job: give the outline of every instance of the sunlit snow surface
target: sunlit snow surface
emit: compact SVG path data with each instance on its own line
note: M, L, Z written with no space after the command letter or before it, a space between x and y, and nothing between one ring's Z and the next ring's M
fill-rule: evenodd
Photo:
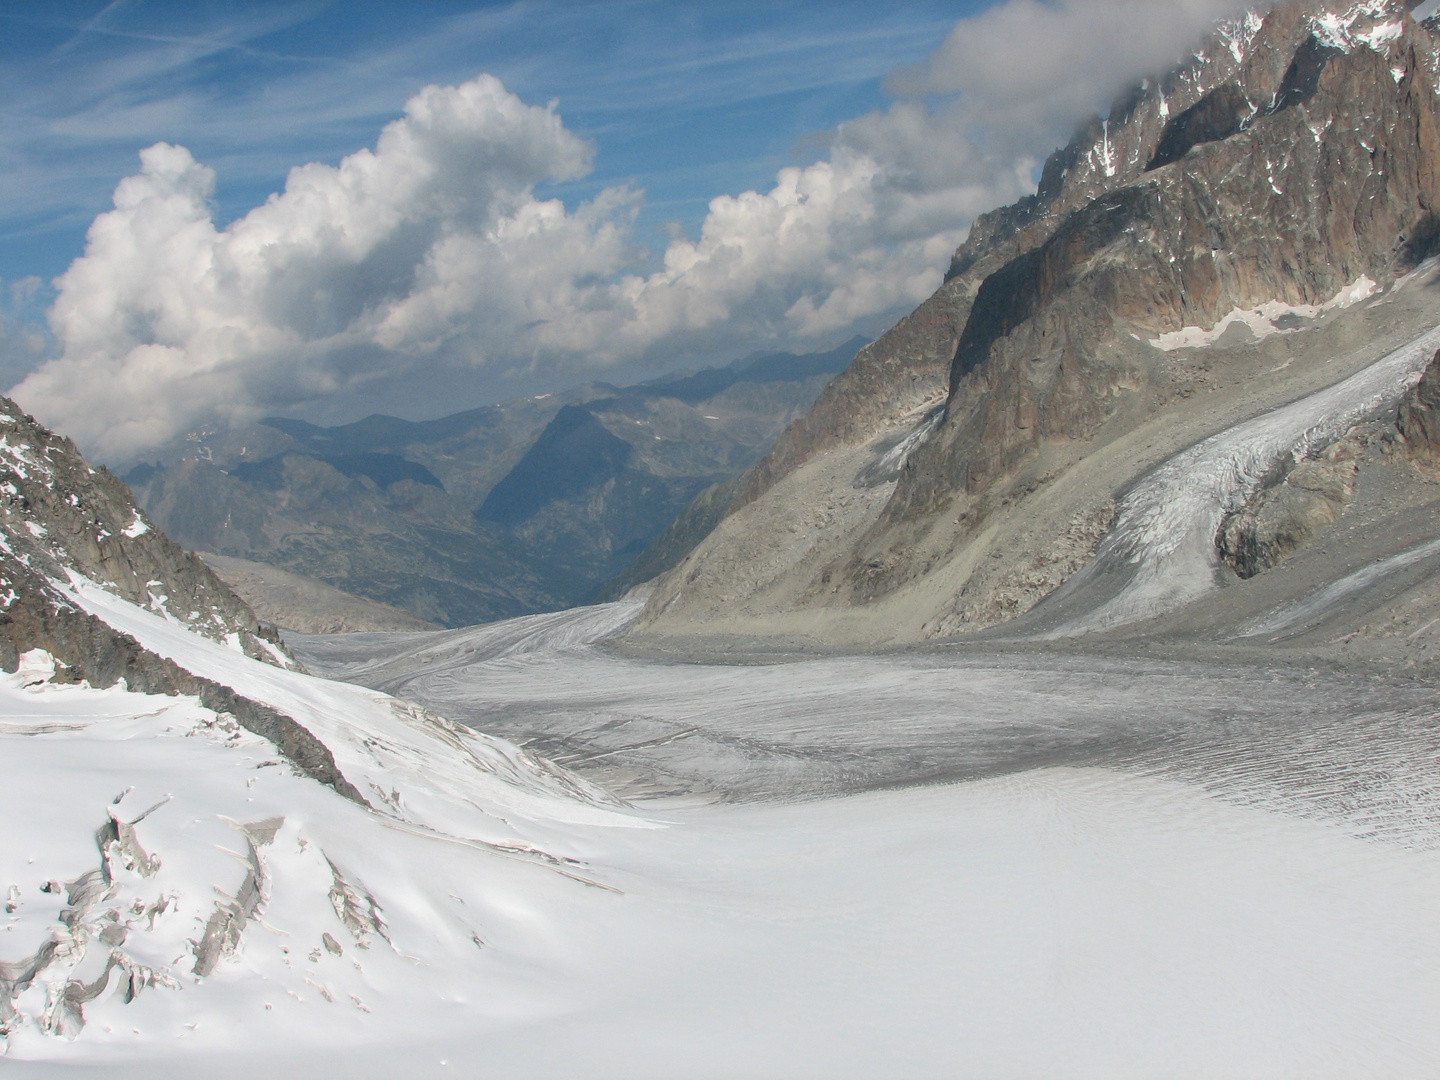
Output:
M134 827L139 844L161 864L150 877L119 867L109 904L134 925L121 948L170 979L124 1004L117 985L84 1006L86 1025L72 1043L26 1026L1 1067L17 1076L167 1076L825 1077L1434 1076L1440 1053L1440 786L1433 691L1414 685L1220 667L944 651L805 659L756 666L664 663L619 657L600 640L626 623L635 606L614 605L436 634L304 639L301 652L318 669L345 672L644 795L621 807L494 739L440 738L376 692L268 668L84 587L76 597L147 644L312 724L377 810L367 811L287 768L263 741L227 730L193 702L38 683L42 659L1 686L0 890L18 886L17 912L0 916L0 960L15 962L56 930L65 897L37 891L46 880L69 881L98 863L94 833L112 808L126 822L171 796ZM265 898L233 954L196 978L193 948L218 900L234 897L248 869L245 824L284 821L261 846ZM376 919L372 931L347 928L333 897L338 873ZM129 912L164 895L174 900L153 922Z
M1431 914L1440 884L1440 744L1434 691L1411 684L1205 665L941 651L796 660L759 666L674 664L625 659L579 636L612 630L629 613L618 605L445 633L304 639L306 659L536 747L587 774L669 793L669 801L639 802L674 825L662 834L626 834L602 860L626 894L615 918L641 917L636 931L606 922L604 957L578 963L597 987L592 1005L536 1028L537 1046L504 1060L571 1075L686 1075L1182 1076L1424 1074L1440 1061L1440 923Z

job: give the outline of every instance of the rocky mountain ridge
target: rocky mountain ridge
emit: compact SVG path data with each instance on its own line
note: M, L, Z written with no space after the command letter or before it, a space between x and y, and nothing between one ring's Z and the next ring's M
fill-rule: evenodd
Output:
M1295 1L1224 24L1189 60L1162 77L1142 80L1049 160L1036 195L979 219L936 295L860 354L740 484L719 525L684 564L660 581L641 621L651 632L801 632L825 638L911 640L981 628L1025 611L1084 564L1108 530L1119 495L1175 433L1302 393L1326 361L1316 350L1349 348L1426 325L1428 306L1413 292L1382 318L1364 314L1431 251L1440 196L1440 145L1437 141L1436 32L1410 18L1403 3L1375 1L1341 7ZM1136 432L1157 432L1146 447L1135 448Z
M199 634L218 641L230 641L253 658L275 663L290 662L272 628L263 628L249 607L229 590L198 557L183 550L149 522L124 484L106 470L90 468L71 441L48 431L8 399L0 398L0 544L8 573L17 579L63 581L74 575L102 585L128 601L182 623Z
M107 688L122 682L128 691L173 696L186 695L266 739L301 772L362 803L364 799L341 774L326 746L290 717L219 682L196 675L95 616L78 598L77 589L96 588L255 660L288 670L300 668L271 627L265 627L195 554L188 553L151 526L122 483L107 471L90 468L71 441L46 430L7 398L0 398L0 653L0 672L15 673L23 655L38 650L54 659L55 669L49 681Z

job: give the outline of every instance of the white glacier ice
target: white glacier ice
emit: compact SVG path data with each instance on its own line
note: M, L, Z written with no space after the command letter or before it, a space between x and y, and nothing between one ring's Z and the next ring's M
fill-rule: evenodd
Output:
M161 653L287 711L321 735L374 810L294 773L269 745L192 701L46 683L47 657L32 654L1 684L0 891L14 886L16 908L0 927L0 959L13 966L53 939L70 951L16 999L35 1018L119 953L124 961L88 1001L72 1042L25 1021L9 1037L7 1076L514 1076L641 1077L1424 1075L1440 1057L1440 929L1429 915L1440 889L1440 786L1431 782L1433 696L1421 690L1179 665L928 652L705 665L625 658L605 642L636 610L626 603L450 632L301 640L316 667L398 684L427 707L468 704L466 719L571 749L576 767L672 770L691 794L617 804L505 743L445 725L376 691L264 666L87 585L74 598ZM108 857L112 878L69 925L59 918L71 886ZM131 846L96 849L96 829L108 821ZM1390 724L1387 757L1366 740L1378 722ZM128 1004L129 970L154 976Z
M1440 1060L1440 734L1432 688L1366 677L971 646L815 656L770 651L700 662L630 656L616 640L641 606L632 601L444 632L295 638L295 649L320 677L261 663L77 576L56 584L72 602L157 654L291 717L323 742L366 806L304 776L273 745L194 699L54 683L54 658L32 649L0 683L0 1040L7 1077L564 1077L1431 1076ZM1221 433L1166 463L1129 493L1112 536L1050 631L1141 617L1208 586L1217 521L1283 456L1318 447L1411 385L1440 341L1436 329L1335 387ZM1273 616L1260 630L1293 627L1339 594Z

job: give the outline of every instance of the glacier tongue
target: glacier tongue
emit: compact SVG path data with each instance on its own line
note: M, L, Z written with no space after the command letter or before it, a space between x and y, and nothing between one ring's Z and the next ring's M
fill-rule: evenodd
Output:
M1241 506L1286 455L1300 459L1342 437L1355 424L1396 402L1418 381L1440 345L1439 326L1423 334L1340 383L1211 436L1171 458L1140 480L1122 500L1115 524L1089 564L1007 630L1038 640L1050 640L1112 629L1166 613L1214 589L1220 564L1215 539L1224 517Z

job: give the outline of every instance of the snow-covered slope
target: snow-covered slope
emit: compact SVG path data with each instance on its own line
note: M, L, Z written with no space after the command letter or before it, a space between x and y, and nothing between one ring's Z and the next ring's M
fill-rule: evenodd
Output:
M393 1021L422 1026L445 1002L469 997L494 974L489 966L455 962L455 953L481 950L496 927L519 921L505 883L534 874L589 892L575 829L653 828L616 799L561 768L380 693L309 677L199 561L150 528L122 485L85 464L75 449L0 402L0 771L0 880L6 908L0 948L0 1049L20 1058L75 1060L127 1043L148 1052L182 1038L192 1047L231 1047L254 1034L250 1012L277 1013L273 1033L284 1045L351 1040L375 1001ZM296 1004L347 1005L311 1016Z
M498 1076L654 1077L1430 1075L1440 1058L1440 799L1434 693L1421 685L1196 665L932 652L799 658L772 653L763 666L628 659L606 644L637 614L631 602L454 631L296 643L314 669L373 683L371 689L303 673L277 648L258 659L195 604L184 616L94 569L137 561L124 530L98 563L33 533L19 499L9 502L0 662L0 1030L7 1076ZM437 713L562 753L584 776ZM626 804L595 784L619 782L635 801Z
M295 644L315 668L369 687L308 675L203 568L152 529L122 487L14 409L0 403L0 1042L6 1076L687 1077L1432 1077L1440 1066L1440 709L1432 686L1372 674L1087 654L1070 642L811 655L781 650L700 663L683 640L661 661L626 654L612 642L640 605L612 605L453 631ZM1270 289L1265 259L1194 311L1128 311L1136 333L1116 339L1157 374L1154 392L1205 389L1211 350L1234 361L1222 394L1202 411L1122 418L1114 461L1133 479L1101 557L1045 631L1116 627L1196 596L1214 580L1216 527L1280 460L1328 442L1418 378L1437 332L1369 363L1434 323L1433 300L1416 289L1341 313L1324 298L1377 272L1371 251L1300 286ZM1198 104L1224 86L1184 81L1196 72L1284 90L1299 41L1317 31L1337 53L1319 99L1336 116L1384 102L1429 125L1435 111L1431 42L1393 0L1366 2L1335 22L1266 21L1281 49L1266 59L1255 19L1222 31L1223 50L1144 90L1154 123L1098 128L1101 148L1065 166L1079 204L1147 161L1182 99ZM1242 216L1252 194L1348 192L1365 132L1337 127L1324 157L1314 127L1296 127L1307 154L1288 179L1243 146L1277 146L1310 106L1299 101L1136 182L1186 215L1192 178L1207 180L1269 247L1279 214ZM851 478L918 488L909 460L965 433L936 415L933 379L895 394L848 437L893 408L905 421L871 448L837 444L829 462L799 464L753 504L784 500L789 481L839 496L823 510L857 536L877 521ZM1432 535L1358 571L1345 567L1242 629L1281 636L1432 554ZM986 370L1025 381L979 403L1007 419L991 433L1032 431L1028 380L1049 377L1017 346ZM1088 466L1068 455L1091 421L1010 445L1038 483ZM796 526L754 531L733 515L741 580ZM1112 517L1051 516L1083 526L1061 554L1078 568ZM1069 259L1119 235L1076 228L1049 249ZM983 543L1023 561L1045 552L997 531ZM1400 137L1392 148L1434 188L1431 161ZM894 563L859 562L879 598ZM1223 340L1238 322L1265 340L1234 349ZM1275 10L1313 21L1322 6L1296 0ZM1096 466L1086 500L1114 494ZM735 589L721 581L713 611L735 606ZM1074 265L1108 275L1116 264L1097 255ZM1397 40L1418 65L1396 75ZM1265 353L1310 334L1292 357ZM1059 313L1091 310L1080 292ZM808 578L825 560L795 556ZM1024 244L1050 245L1047 223Z
M524 903L513 894L595 885L577 856L585 846L573 831L654 827L590 785L503 742L483 737L381 694L265 665L79 580L68 595L161 655L295 717L331 747L340 768L369 801L368 808L295 772L273 746L192 699L49 683L55 662L38 649L27 653L0 689L0 733L6 842L0 852L0 887L9 891L0 955L0 1026L13 1057L68 1060L91 1058L119 1045L150 1051L176 1042L187 1053L251 1040L262 1030L292 1046L349 1043L368 1027L363 1015L377 1009L417 1037L446 1002L482 996L497 967L481 954L497 931L526 937Z
M1440 792L1422 767L1436 752L1424 688L1277 678L1273 673L961 660L939 654L804 661L750 669L625 660L594 645L633 613L633 604L537 618L471 632L365 637L395 673L437 666L493 689L489 707L561 718L619 686L642 687L636 711L690 713L762 755L761 729L781 723L837 753L858 739L892 758L991 735L1011 756L990 779L791 802L782 772L758 803L624 807L503 744L429 721L381 694L263 665L82 583L69 595L152 648L312 724L372 808L293 772L271 747L189 699L47 683L48 660L31 652L0 687L0 814L11 827L0 850L0 888L10 890L0 957L15 989L5 1069L12 1076L577 1076L1426 1076L1440 1058L1440 932L1430 914L1440 890ZM1012 721L1045 725L1047 702L1072 708L1050 728L1096 726L1106 765L1062 753L1032 760ZM748 676L762 676L744 709L731 696ZM1265 742L1288 708L1306 715ZM1299 734L1315 726L1329 733L1313 746ZM946 723L943 699L968 702ZM1385 729L1388 759L1366 734ZM1184 701L1203 714L1183 723Z

